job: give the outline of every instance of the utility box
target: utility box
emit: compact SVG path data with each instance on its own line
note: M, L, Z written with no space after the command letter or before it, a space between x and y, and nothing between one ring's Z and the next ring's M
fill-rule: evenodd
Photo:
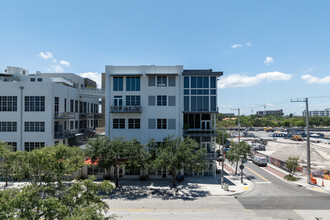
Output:
M225 191L229 191L229 184L225 183L224 184L224 189Z

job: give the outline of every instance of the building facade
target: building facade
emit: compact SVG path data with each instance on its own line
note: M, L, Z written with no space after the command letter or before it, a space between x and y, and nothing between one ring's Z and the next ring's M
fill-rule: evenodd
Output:
M309 116L330 116L330 109L327 109L323 110L317 110L309 111ZM306 116L306 110L303 111L303 116Z
M214 160L215 156L216 123L217 103L217 77L221 76L223 72L214 72L211 70L184 70L182 66L152 66L107 66L104 77L105 83L105 125L106 135L112 139L120 136L130 139L137 138L142 144L146 144L152 137L157 142L162 142L166 136L171 135L185 137L189 136L197 141L206 151L207 169L203 172L199 174L193 174L185 173L185 175L215 175L216 168ZM151 175L164 177L164 171L153 171ZM124 170L119 173L130 174Z
M7 67L5 73L0 73L0 140L8 143L13 146L15 150L28 151L46 146L52 146L58 143L62 143L71 145L75 145L78 137L90 134L98 124L100 116L99 111L99 98L101 93L93 92L97 85L94 81L80 77L72 73L44 73L28 74L27 70L17 67Z
M273 115L283 116L284 112L283 114L283 109L278 109L280 110L274 110L258 111L257 110L256 115L262 116Z

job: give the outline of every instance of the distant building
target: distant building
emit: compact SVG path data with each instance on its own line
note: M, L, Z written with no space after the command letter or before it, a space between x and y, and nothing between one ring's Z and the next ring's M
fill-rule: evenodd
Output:
M102 115L98 113L99 107L99 98L104 97L104 92L96 89L96 82L72 73L43 73L29 74L27 69L16 67L7 67L5 73L0 73L0 140L6 142L19 151L28 151L46 146L52 146L59 143L71 145L76 145L77 138L83 138L88 135L93 133L94 129L98 126L98 122Z
M283 109L279 109L281 110L271 110L261 111L257 111L256 115L262 116L275 115L282 116L283 114Z
M309 116L330 116L330 108L323 110L319 110L309 111ZM303 116L306 116L306 110L303 111Z

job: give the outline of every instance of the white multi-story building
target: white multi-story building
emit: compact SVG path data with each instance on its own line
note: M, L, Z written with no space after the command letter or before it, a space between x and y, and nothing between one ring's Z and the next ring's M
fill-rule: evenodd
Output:
M214 72L211 70L184 70L182 66L106 66L105 75L105 126L106 134L111 139L122 136L128 139L137 138L142 144L146 144L152 137L157 142L162 142L165 137L169 135L180 136L189 136L195 139L207 152L206 157L208 168L201 174L194 174L184 173L187 175L215 175L216 169L214 160L215 156L216 123L217 103L217 77L221 76L223 72ZM165 170L149 173L149 176L166 176ZM129 175L129 171L121 170L120 173Z
M98 124L98 121L101 116L98 112L99 108L99 99L103 93L96 90L96 83L89 79L83 78L72 73L44 73L28 74L27 70L17 67L7 67L5 73L0 73L0 140L7 142L17 150L28 151L48 145L52 146L58 143L62 143L72 145L76 144L76 137L91 133Z
M330 116L330 109L327 109L323 110L317 110L309 111L309 116ZM306 110L303 111L303 116L306 116Z

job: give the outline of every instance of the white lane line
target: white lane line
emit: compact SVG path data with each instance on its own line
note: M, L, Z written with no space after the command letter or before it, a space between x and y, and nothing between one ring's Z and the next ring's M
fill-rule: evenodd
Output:
M219 204L227 204L231 202L210 202L208 203Z
M270 184L272 182L253 182L256 184Z

